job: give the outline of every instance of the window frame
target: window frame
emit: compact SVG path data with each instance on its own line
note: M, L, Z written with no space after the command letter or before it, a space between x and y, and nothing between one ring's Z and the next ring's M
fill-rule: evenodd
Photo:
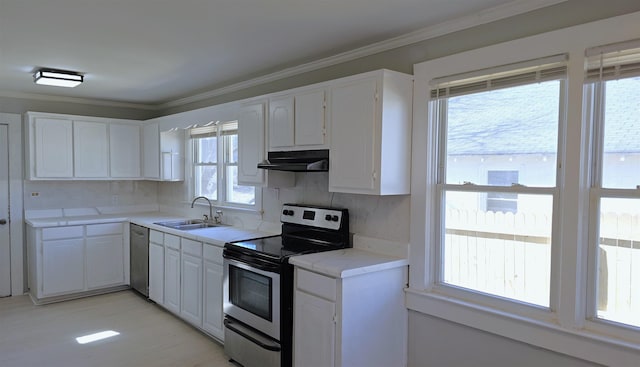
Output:
M636 26L640 21L640 13L633 13L471 50L430 60L414 65L414 103L410 223L409 285L406 300L408 309L561 353L606 365L633 365L640 354L640 333L627 328L595 323L588 319L587 309L589 229L588 224L590 210L591 140L593 132L584 115L586 107L583 89L586 63L584 51L590 48L640 37L640 30ZM500 304L483 303L482 299L443 291L436 286L434 268L437 259L434 232L438 226L438 214L431 210L438 199L435 188L438 166L432 157L438 155L437 126L434 122L434 111L425 103L430 97L430 81L437 78L560 53L569 53L566 123L564 134L564 150L558 152L558 162L563 173L559 186L564 190L558 201L559 224L555 230L561 242L557 249L562 262L552 267L552 296L557 298L557 309L541 314L526 307L504 307Z
M256 212L262 212L262 189L258 186L254 186L254 205L229 201L227 197L228 189L227 184L228 182L227 167L232 166L238 167L239 163L238 161L231 163L228 160L229 158L227 154L228 136L239 135L239 129L227 130L223 129L225 125L236 124L237 126L237 121L216 122L215 132L211 133L217 137L217 142L216 147L217 151L216 155L217 161L213 164L198 164L195 160L197 156L197 145L194 140L199 138L192 138L189 134L185 134L189 148L190 155L189 159L190 165L190 174L189 191L192 197L196 195L196 167L201 166L217 166L217 178L216 182L217 188L217 197L215 200L209 198L214 206L225 209L231 209ZM246 187L251 185L242 185Z
M447 98L439 99L431 99L427 102L433 111L429 124L436 127L431 133L437 135L433 138L439 143L434 160L438 168L433 179L435 194L434 225L433 252L435 260L432 264L433 271L432 275L434 291L470 302L508 311L515 314L525 314L539 320L550 320L556 317L555 312L557 308L558 299L557 294L558 284L552 280L559 266L559 219L560 185L563 180L563 171L557 167L564 166L561 162L566 121L567 82L566 77L562 79L552 79L560 82L557 136L557 160L555 176L555 186L499 186L479 184L454 184L446 182L447 162L446 142L447 138ZM529 194L550 196L552 200L552 209L550 263L549 306L543 306L459 286L444 282L444 260L445 230L444 226L445 210L445 196L447 192L500 193ZM521 61L515 64L532 65L537 60L555 58L552 56ZM493 69L510 71L510 65L496 65ZM465 74L481 74L482 70L468 70ZM515 65L512 68L517 76L519 67Z
M589 232L588 241L588 259L586 316L585 325L589 328L605 334L619 335L627 339L632 340L640 338L640 325L633 326L612 320L597 317L598 295L597 289L598 277L598 259L600 215L600 200L612 198L627 199L640 199L640 190L629 188L603 188L603 161L604 151L606 82L615 79L606 79L598 81L585 80L584 88L585 114L584 118L590 124L591 134L591 169L589 195L590 209L588 223Z

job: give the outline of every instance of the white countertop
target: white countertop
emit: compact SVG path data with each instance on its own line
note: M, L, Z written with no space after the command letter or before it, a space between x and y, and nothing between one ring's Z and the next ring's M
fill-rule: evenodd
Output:
M290 263L298 267L333 277L338 278L343 278L400 267L408 265L408 260L404 258L400 258L356 248L344 249L290 257Z

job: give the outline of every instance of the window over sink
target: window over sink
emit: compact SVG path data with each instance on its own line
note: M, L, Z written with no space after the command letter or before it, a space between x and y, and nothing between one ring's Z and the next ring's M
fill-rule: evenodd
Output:
M189 130L189 138L192 148L192 180L191 187L193 191L193 196L205 196L219 206L238 207L251 209L256 208L257 197L259 196L259 190L252 186L238 185L238 121L214 123L208 126L193 128Z

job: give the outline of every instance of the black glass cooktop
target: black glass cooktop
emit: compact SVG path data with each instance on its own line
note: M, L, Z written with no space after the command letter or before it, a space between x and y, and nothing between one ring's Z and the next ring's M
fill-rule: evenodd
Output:
M284 259L293 255L297 255L322 251L331 250L339 248L338 246L328 246L316 243L311 241L285 237L279 235L269 237L259 238L229 243L225 245L227 249L256 254L257 253L263 256L275 259Z

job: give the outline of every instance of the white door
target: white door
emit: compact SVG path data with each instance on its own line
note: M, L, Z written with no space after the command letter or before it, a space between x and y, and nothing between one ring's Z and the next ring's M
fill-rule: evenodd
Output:
M139 178L141 175L141 153L140 126L133 124L129 125L121 124L110 124L110 161L111 177L118 178Z
M242 107L240 114L238 126L239 161L238 180L239 184L243 185L262 184L264 180L263 170L257 168L257 164L261 162L264 158L264 103L259 103Z
M151 242L149 244L149 298L159 304L164 304L164 246Z
M202 258L194 257L183 253L182 258L182 265L181 270L182 274L181 281L181 316L185 319L196 325L200 326L202 321Z
M299 146L314 145L325 145L325 90L315 90L313 91L298 95L295 99L295 145Z
M336 315L336 304L332 302L313 296L303 292L295 291L294 308L295 306L294 317L294 365L300 367L316 367L318 366L329 367L335 366L335 353L336 331L335 317Z
M287 96L287 97L276 99L272 99L269 104L270 113L269 122L269 147L274 148L282 148L294 146L294 100L292 96Z
M222 307L223 301L222 297L223 292L222 288L223 280L223 266L209 261L205 261L204 270L204 303L203 328L207 331L220 338L223 338L223 311Z
M9 186L8 145L8 126L0 123L0 297L11 295L11 278L10 267L11 263L10 256L9 207Z
M124 284L124 254L123 235L114 235L112 236L89 237L86 241L87 286L89 289Z
M181 296L180 287L180 251L169 247L165 247L165 261L164 284L164 306L169 310L177 314L180 314L180 294Z
M68 120L43 118L37 118L34 123L35 125L35 146L36 162L35 173L37 177L44 178L71 178L73 175L73 140L72 121Z
M107 124L98 122L73 121L74 150L74 176L85 178L106 178L108 175L108 137Z

